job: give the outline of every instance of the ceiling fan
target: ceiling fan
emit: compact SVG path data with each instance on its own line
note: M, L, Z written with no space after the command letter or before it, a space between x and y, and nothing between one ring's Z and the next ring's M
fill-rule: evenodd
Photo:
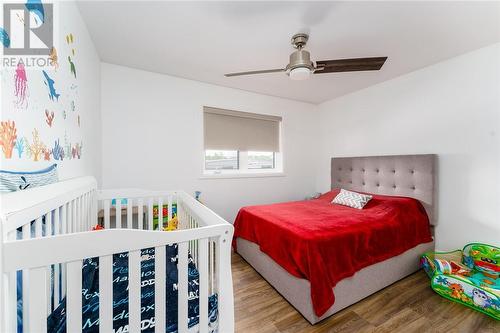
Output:
M312 74L318 74L340 72L363 71L380 70L388 57L355 58L317 61L315 65L310 59L310 53L304 49L309 37L306 33L299 33L292 36L291 43L296 50L291 54L289 63L285 68L240 72L224 74L226 77L281 72L285 72L293 80L303 80L308 78Z

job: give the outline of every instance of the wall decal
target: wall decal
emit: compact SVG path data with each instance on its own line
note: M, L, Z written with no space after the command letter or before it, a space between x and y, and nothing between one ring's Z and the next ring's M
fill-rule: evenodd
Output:
M70 56L68 56L68 60L70 64L70 70L73 75L74 75L74 76L76 80L76 68L74 62L72 61Z
M59 66L58 61L57 51L55 47L52 47L50 53L49 57L50 63L54 68L54 70L57 70Z
M46 118L46 122L50 128L51 126L52 128L52 125L55 115L53 111L51 112L49 112L46 108L45 112Z
M64 150L64 155L67 159L71 160L73 156L72 152L72 148L71 141L70 143L67 139L67 134L65 133L64 139L65 143Z
M10 47L10 38L7 32L1 27L0 28L0 41L5 48L6 48Z
M19 62L15 71L14 80L14 88L15 86L14 95L16 98L16 106L26 108L28 104L27 102L28 90L28 83L24 64L21 62Z
M75 106L75 102L73 99L70 104L71 111L73 111L74 112L76 108Z
M67 114L65 110L63 110L63 119L66 119L67 118Z
M52 155L52 151L50 149L46 148L44 148L42 152L44 159L44 160L49 161L51 160L50 156Z
M49 91L49 96L50 100L54 101L54 98L58 101L60 94L57 93L54 86L55 83L53 79L52 80L44 69L42 72L45 78L45 84L47 87Z
M12 157L12 153L15 143L17 137L15 123L16 122L8 120L10 121L2 121L0 124L0 144L2 148L3 153L6 159L10 159Z
M66 35L66 41L68 45L69 45L73 44L74 40L74 38L71 32L70 34ZM75 54L75 50L73 47L71 50L72 55L74 56Z
M61 146L59 142L61 140L57 139L54 144L54 146L52 149L52 154L54 159L57 160L61 160L61 162L64 158L64 150Z
M81 158L81 154L82 146L81 144L76 143L74 147L72 149L72 155L73 159L77 158L79 159Z
M41 25L41 23L43 23L45 19L45 15L43 5L41 1L42 0L27 0L27 2L25 6L28 10L30 12L34 14L35 22L36 20L37 25Z
M17 139L14 147L16 150L19 158L21 158L25 148L24 144L26 140L25 138L21 137Z
M80 127L80 115L78 115L77 119L78 127Z
M46 148L45 144L40 140L38 130L34 129L32 133L33 139L31 143L27 142L27 152L29 156L34 160L32 161L39 161L40 157L41 157L42 153Z

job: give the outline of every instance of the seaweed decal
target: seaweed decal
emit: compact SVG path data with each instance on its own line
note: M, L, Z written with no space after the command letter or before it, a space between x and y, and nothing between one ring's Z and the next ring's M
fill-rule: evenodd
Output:
M73 74L76 80L76 68L74 62L72 61L70 56L68 56L68 60L70 64L70 68L71 74Z

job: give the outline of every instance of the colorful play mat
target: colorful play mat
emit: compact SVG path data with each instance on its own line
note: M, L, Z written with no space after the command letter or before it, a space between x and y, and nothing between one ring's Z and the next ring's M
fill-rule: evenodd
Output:
M450 300L463 304L488 315L500 321L500 248L490 245L478 243L472 243L465 246L463 250L459 250L448 252L430 252L423 255L420 263L431 280L431 286L434 291L440 295Z

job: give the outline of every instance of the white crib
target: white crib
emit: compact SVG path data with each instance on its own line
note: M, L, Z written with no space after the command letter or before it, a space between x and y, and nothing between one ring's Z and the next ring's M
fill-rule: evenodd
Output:
M2 213L0 227L3 240L0 246L1 287L0 332L17 332L17 271L22 270L22 322L23 332L47 332L47 317L66 296L66 332L82 332L82 261L86 258L99 257L99 332L113 332L113 299L112 274L113 254L128 252L128 295L129 323L128 332L141 332L141 249L155 248L154 268L156 272L165 272L165 245L178 244L178 332L188 332L188 250L199 273L199 300L206 300L199 303L199 332L208 332L208 295L216 292L218 299L218 332L234 332L234 316L230 250L234 227L219 216L187 194L181 191L111 190L98 191L95 179L91 177L81 177L50 185L2 195L0 204ZM165 274L155 274L154 300L155 332L165 332L165 287ZM168 205L167 218L171 219L174 203L177 209L178 230L169 232L153 230L153 210L158 208L158 220L163 222L163 206ZM104 224L104 230L90 231L99 221Z

